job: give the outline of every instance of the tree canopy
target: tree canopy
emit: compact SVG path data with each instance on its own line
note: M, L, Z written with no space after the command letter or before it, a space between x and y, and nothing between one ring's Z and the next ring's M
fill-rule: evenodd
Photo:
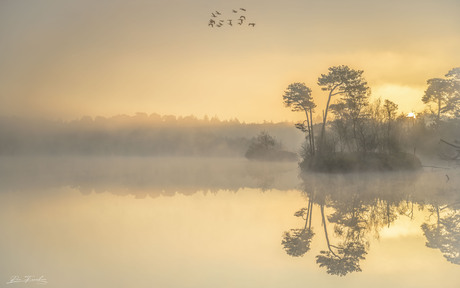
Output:
M437 106L437 113L436 120L438 124L442 116L444 115L448 117L460 117L460 67L457 67L450 70L445 76L447 78L434 78L427 80L428 87L424 94L422 98L423 103L427 104L431 103L435 103Z
M324 136L328 113L332 97L338 95L342 95L341 101L339 101L340 107L344 109L347 109L349 114L357 117L364 106L365 106L370 94L370 89L367 84L367 82L362 75L364 71L362 70L355 70L344 65L339 66L334 66L329 68L328 74L321 74L317 83L323 91L329 91L328 98L323 117L323 121L320 140L323 145L324 143Z
M296 124L296 128L297 128L306 133L309 143L309 154L314 156L315 150L315 144L313 128L313 121L312 117L313 111L316 106L311 95L312 90L303 83L296 82L289 85L283 95L283 100L286 107L290 107L292 111L296 112L299 111L303 111L306 116L306 120L302 122Z

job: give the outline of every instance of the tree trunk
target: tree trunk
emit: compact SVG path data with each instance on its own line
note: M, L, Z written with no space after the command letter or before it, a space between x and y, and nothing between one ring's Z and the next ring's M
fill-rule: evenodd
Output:
M308 110L305 109L304 111L305 111L308 130L307 129L308 133L308 137L310 146L310 154L312 155L314 154L312 146L313 145L312 140L312 134L311 130L309 117Z
M437 124L438 126L440 121L441 105L441 98L438 98L438 109L437 120Z
M330 244L330 242L328 236L327 228L326 223L324 211L324 204L322 204L320 208L321 210L322 219L324 230L326 240L328 249L335 257L340 258L339 256L334 253Z
M390 128L391 120L390 117L388 121L387 134L387 147L389 155L391 153L390 148L391 144L390 143Z
M309 200L307 208L307 210L305 222L304 229L302 230L306 230L307 229L308 221L309 223L310 209L310 200Z
M316 154L315 153L315 141L314 136L313 123L312 114L312 110L310 107L310 117L311 121L310 126L311 124L311 130L310 128L311 132L310 134L311 136L312 146L312 150L313 154L312 155Z
M342 85L342 83L338 83L340 84L335 85L330 91L328 98L328 99L325 110L323 114L323 120L321 132L320 137L320 145L319 149L323 149L322 148L324 145L325 129L327 118L328 111L331 99L333 95L334 90L341 85ZM337 92L336 94L338 94Z
M326 123L328 110L330 102L332 95L333 90L331 90L329 94L328 100L326 106L323 116L323 120L321 132L320 139L320 150L324 143L325 131L325 127Z

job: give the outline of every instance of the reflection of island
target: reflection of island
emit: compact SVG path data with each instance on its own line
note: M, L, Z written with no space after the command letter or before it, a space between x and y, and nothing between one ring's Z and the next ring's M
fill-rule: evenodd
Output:
M302 256L310 250L310 244L314 235L311 225L314 202L320 206L321 220L327 249L320 251L316 261L320 267L326 267L328 274L343 276L350 272L361 271L359 263L367 253L368 243L365 232L365 212L358 198L354 197L348 199L350 203L344 202L338 203L338 209L327 218L325 211L326 199L324 194L316 195L313 193L307 193L308 199L307 207L299 210L294 215L305 219L305 225L303 229L292 229L288 232L284 233L282 244L288 255L295 256ZM335 224L334 231L338 239L340 239L338 243L331 243L328 231L328 222Z
M283 233L282 245L288 255L296 257L304 256L310 249L311 244L315 235L311 224L314 206L319 206L324 243L316 258L316 262L321 267L325 267L328 274L342 276L352 272L357 272L361 271L360 263L369 251L371 237L378 238L380 230L384 227L389 226L400 216L412 218L414 211L414 204L422 209L427 206L432 207L431 211L436 215L437 222L432 224L424 223L421 227L427 239L427 246L439 249L448 261L460 265L460 209L460 194L457 188L459 180L455 178L455 183L446 184L444 173L425 173L422 178L419 173L397 174L387 174L347 175L324 175L318 174L303 177L304 182L303 189L307 199L307 206L295 212L294 216L302 217L305 222L302 229L292 229ZM331 229L334 237L331 238Z
M70 187L78 189L82 194L107 192L122 195L134 195L141 198L147 196L153 197L173 195L177 193L189 195L198 191L209 192L216 192L220 190L238 191L239 189L248 188L288 190L295 189L299 181L297 177L297 163L287 163L271 162L269 166L264 163L255 163L243 158L144 157L2 157L0 164L0 191L38 191L62 187Z
M390 173L376 174L371 173L339 175L315 174L303 175L301 188L306 198L305 206L294 214L303 220L300 225L283 233L282 245L288 255L299 257L312 253L314 242L324 240L315 256L317 264L330 274L342 276L361 270L362 263L370 252L371 237L378 237L382 228L391 226L398 217L412 218L416 209L431 209L432 215L421 228L426 238L428 247L438 249L450 263L460 264L460 173L450 169L448 182L445 172ZM256 163L240 158L145 158L137 157L51 158L3 157L0 162L0 191L40 195L41 191L64 187L72 187L83 193L98 193L107 192L119 195L133 195L138 198L145 197L171 196L177 193L188 195L201 191L206 192L216 192L220 190L237 191L243 188L287 190L299 189L298 167L296 163L284 162ZM315 216L322 227L315 227Z
M296 257L302 256L310 250L310 244L314 234L313 230L311 226L311 221L313 209L313 202L311 198L308 201L307 208L303 208L298 211L294 214L297 217L302 217L305 221L305 226L301 229L292 229L288 232L284 233L282 244L287 254Z
M442 207L437 206L439 205L434 205L432 210L435 214L436 222L432 224L426 223L422 223L422 229L427 240L426 246L430 248L439 249L445 258L451 263L460 265L460 209L460 202Z
M324 202L320 205L321 211L322 223L326 240L327 250L321 250L319 255L315 256L320 267L326 267L329 274L343 276L350 272L361 271L359 263L367 253L368 242L365 237L365 221L364 219L366 212L359 199L352 197L350 203L340 203L341 207L328 217L330 223L335 223L334 230L340 241L337 245L331 244L328 236L327 223L324 210Z

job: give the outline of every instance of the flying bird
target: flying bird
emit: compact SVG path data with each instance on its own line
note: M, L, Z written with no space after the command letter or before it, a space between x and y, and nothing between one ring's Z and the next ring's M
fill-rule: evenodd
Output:
M234 8L236 9L231 9L232 13L238 13L241 11L243 11L237 19L237 17L234 17L234 19L225 19L221 12L217 10L211 12L211 18L208 23L208 26L213 27L221 27L225 25L234 26L233 23L240 25L240 26L247 21L247 19L246 15L241 15L241 14L245 14L243 12L247 12L245 8ZM256 23L252 22L251 22L247 24L250 26L255 27Z
M446 173L445 175L447 179L446 181L447 183L450 179L448 175Z

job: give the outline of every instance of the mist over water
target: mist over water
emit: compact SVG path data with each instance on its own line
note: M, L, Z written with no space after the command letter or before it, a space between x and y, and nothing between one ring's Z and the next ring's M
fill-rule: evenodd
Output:
M140 287L298 287L307 283L317 287L352 287L370 284L377 287L399 286L409 283L418 287L431 287L440 283L445 287L458 287L460 227L458 223L460 204L460 172L454 163L441 163L445 169L429 168L416 172L357 173L347 174L299 174L297 163L252 161L242 158L152 157L86 157L2 156L0 164L0 222L4 235L0 240L2 256L0 279L6 283L15 275L45 277L49 287L118 287L129 285Z
M243 158L216 158L176 157L47 157L1 157L0 168L0 188L2 192L23 193L38 193L51 189L58 189L62 187L68 187L78 190L83 194L100 193L106 192L123 195L133 195L138 198L149 196L153 198L160 196L173 196L177 193L187 195L199 192L211 192L216 193L221 190L236 192L241 189L248 188L267 190L274 189L285 191L295 189L299 186L300 182L297 173L297 162L265 162L249 161Z
M313 287L400 286L433 287L442 283L443 287L458 287L460 283L457 276L460 271L460 173L458 161L453 159L457 152L452 145L440 146L432 141L424 146L411 140L404 148L409 150L405 155L411 159L421 158L423 168L412 171L373 171L324 173L302 172L299 166L304 136L289 123L246 124L235 120L229 121L143 114L132 116L85 118L69 122L0 117L0 227L3 232L0 242L0 282L27 288L30 281L53 287L296 287L309 283ZM442 146L438 156L434 151Z
M151 1L89 0L14 1L0 1L0 287L189 288L317 288L460 287L460 24L458 0L351 1L258 1Z
M279 141L286 150L297 152L304 138L301 132L293 127L292 123L273 123L269 122L257 124L249 123L240 123L237 119L220 121L217 117L200 119L193 116L179 117L168 115L138 113L134 116L120 115L108 118L100 117L93 118L87 117L67 122L37 118L0 117L0 155L12 156L30 155L63 156L141 156L156 157L170 156L193 157L243 157L248 147L252 138L262 131L268 132Z

